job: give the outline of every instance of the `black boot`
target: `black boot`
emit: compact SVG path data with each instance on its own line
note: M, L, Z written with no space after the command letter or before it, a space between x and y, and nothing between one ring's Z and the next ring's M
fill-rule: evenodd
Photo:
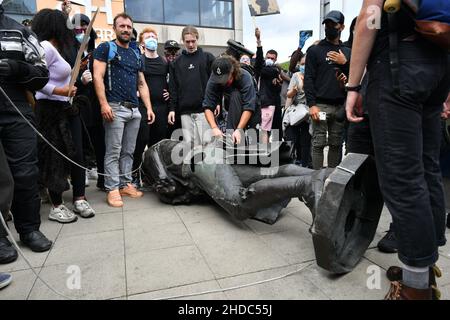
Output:
M386 253L396 253L398 249L396 236L393 228L393 224L391 223L389 229L384 237L378 242L377 246L380 251Z
M18 253L17 252L10 242L6 237L2 236L1 238L0 236L0 264L5 264L10 263L16 261L18 257Z
M42 252L47 251L51 248L52 244L52 241L48 240L40 231L32 231L32 232L25 234L20 234L20 239L24 245L25 245L35 252Z

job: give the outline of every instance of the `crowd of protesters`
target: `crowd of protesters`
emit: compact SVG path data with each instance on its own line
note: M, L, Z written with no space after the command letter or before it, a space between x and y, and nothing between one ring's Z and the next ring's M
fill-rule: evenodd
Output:
M361 79L351 75L350 68L355 51L354 31L362 28L355 18L351 25L350 39L344 43L340 39L345 26L345 16L339 11L330 11L323 20L326 36L302 52L307 37L303 34L298 47L292 54L288 70L284 70L278 63L278 52L272 49L263 52L261 30L255 29L256 55L229 53L217 57L199 47L199 32L194 26L187 26L182 30L181 39L184 51L175 39L164 41L164 56L158 55L158 45L162 40L155 29L147 27L138 34L133 27L133 19L124 12L116 16L113 23L116 39L95 47L96 33L92 29L88 45L83 53L78 77L74 86L70 86L72 70L77 64L76 57L90 21L86 15L78 14L71 19L75 29L69 28L67 11L44 9L36 14L28 26L21 26L22 33L36 38L25 57L0 57L9 59L0 63L3 74L0 78L1 85L20 109L36 126L43 136L65 156L58 153L43 139L38 140L28 124L22 123L9 108L4 97L0 97L1 128L0 161L3 170L7 160L12 176L0 176L1 181L14 181L14 197L0 206L4 215L11 209L16 227L24 244L38 252L50 250L51 243L39 230L39 192L43 202L48 194L51 207L48 218L59 223L73 223L78 217L91 218L96 214L86 194L87 167L97 171L97 187L107 193L106 200L111 207L123 207L125 198L141 198L149 186L140 175L140 167L145 149L167 138L180 139L195 146L207 143L231 130L231 138L236 145L245 142L247 129L259 130L262 144L284 139L291 147L292 163L317 170L327 166L333 168L339 165L346 151L380 156L387 144L382 145L382 133L371 135L368 113L371 105L361 98L373 92L373 87L367 88L374 80L381 67L376 65ZM386 180L401 168L380 157L384 165L380 168L381 190L391 212L403 211L393 198L402 187ZM383 252L407 251L395 236L403 238L408 230L392 228L378 246ZM0 263L9 263L17 259L17 253L0 225ZM360 120L348 122L345 115L346 92L362 93L349 106L363 109ZM420 263L403 258L412 265L407 271L407 285L421 290L424 283L417 280L427 272L414 270ZM435 169L427 181L436 191L441 202L440 184ZM1 11L1 28L18 28L16 23ZM442 77L442 85L433 104L444 103L439 99L448 93L448 82ZM69 181L72 187L72 205L64 205L63 193L70 189ZM382 119L371 117L371 124L392 130ZM427 57L441 59L444 71L448 62L437 51ZM449 117L449 95L442 116ZM394 214L393 225L398 226L401 214ZM444 208L431 206L422 209L435 212ZM370 58L384 57L385 51L380 51ZM0 284L11 280L1 273ZM435 240L438 246L445 243L441 236ZM377 39L379 47L387 39ZM180 137L172 134L182 128ZM356 45L361 46L361 39L357 38ZM15 135L15 143L7 134ZM435 262L431 257L428 266Z

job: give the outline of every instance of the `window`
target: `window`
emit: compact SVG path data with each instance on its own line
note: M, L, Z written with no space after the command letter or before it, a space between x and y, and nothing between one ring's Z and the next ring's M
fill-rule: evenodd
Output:
M12 18L19 22L21 22L26 19L32 19L32 18L36 12L36 0L12 0L8 1L4 1L3 6L7 15Z
M165 23L173 24L190 25L199 25L199 4L197 0L192 1L180 0L164 0L164 9Z
M233 3L229 1L209 0L200 0L201 6L201 15L200 13L201 21L201 25L210 27L233 28Z
M160 23L164 23L163 6L163 0L154 0L150 1L146 0L133 0L131 1L125 1L125 9L127 13L131 16L133 20L140 22L150 21Z
M125 10L136 22L145 23L171 24L178 25L193 25L203 27L211 27L232 29L234 26L234 11L233 0L139 0L125 0Z

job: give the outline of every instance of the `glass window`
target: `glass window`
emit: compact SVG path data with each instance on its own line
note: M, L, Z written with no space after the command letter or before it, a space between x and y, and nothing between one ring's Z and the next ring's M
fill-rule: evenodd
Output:
M164 0L164 6L165 22L169 24L192 25L199 25L199 2L195 0L188 1L184 0Z
M151 22L162 23L164 22L163 9L163 0L150 0L152 1L144 0L126 0L125 3L125 9L128 14L132 17L134 21L139 22Z
M215 27L226 28L233 28L233 3L229 1L211 0L200 0L201 6L201 12L200 21L201 26Z
M4 1L3 6L7 15L19 22L21 22L26 19L31 19L36 12L36 0L12 0L8 1Z

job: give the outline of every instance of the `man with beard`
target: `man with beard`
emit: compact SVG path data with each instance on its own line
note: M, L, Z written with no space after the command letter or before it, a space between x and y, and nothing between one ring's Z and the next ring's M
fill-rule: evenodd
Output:
M151 104L149 90L143 72L143 63L140 56L129 46L133 28L133 21L127 14L121 13L115 17L113 26L117 39L111 42L101 44L94 53L94 84L101 108L102 116L104 120L106 149L104 167L105 165L105 187L108 191L107 202L112 207L123 207L122 195L134 198L144 195L132 185L132 175L133 155L135 148L141 117L138 107L137 88L147 111L147 118L149 123L153 123L155 119Z
M317 170L323 167L325 146L329 145L328 160L328 167L334 168L340 163L342 155L342 148L344 123L338 121L336 116L343 107L345 99L345 89L337 78L337 75L345 74L348 78L349 63L350 59L350 49L344 46L340 39L341 33L344 29L344 15L338 11L330 11L322 22L325 26L326 39L322 40L318 45L310 48L307 52L304 85L307 103L310 108L310 113L313 131L312 136L312 160L313 168Z

